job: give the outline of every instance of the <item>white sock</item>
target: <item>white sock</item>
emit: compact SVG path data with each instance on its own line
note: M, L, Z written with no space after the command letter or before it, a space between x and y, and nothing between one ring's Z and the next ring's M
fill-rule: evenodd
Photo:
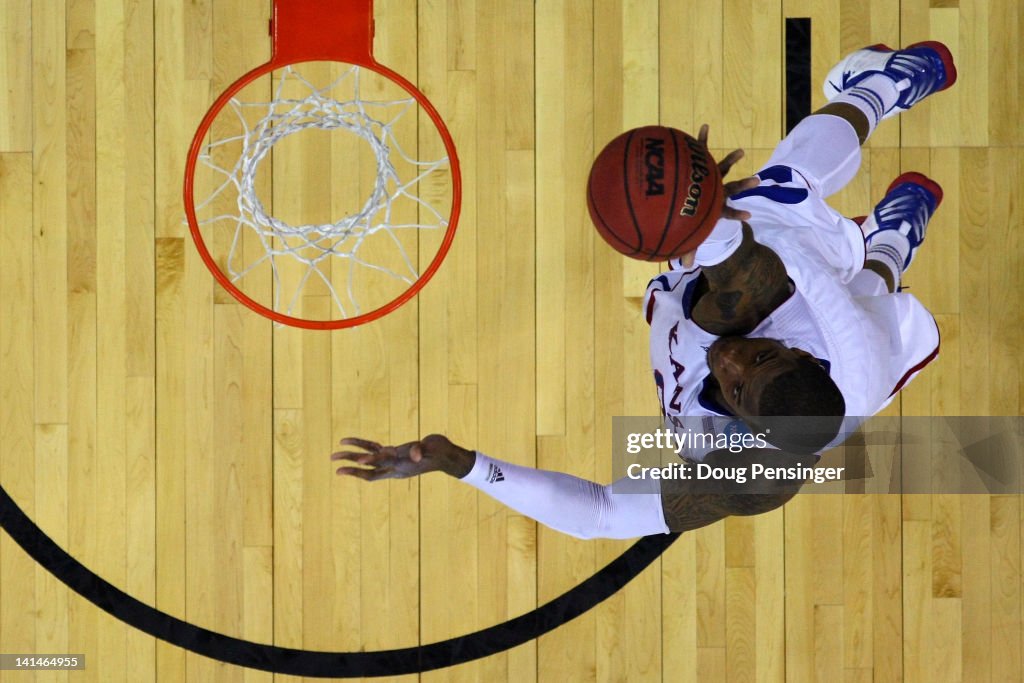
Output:
M880 262L892 271L893 279L898 292L904 264L910 253L910 242L908 238L897 230L880 230L871 235L867 243L866 259Z
M894 108L899 96L901 89L896 81L882 73L876 73L866 78L856 85L843 91L829 103L844 103L855 107L864 113L868 121L869 126L868 137L872 133L884 116Z

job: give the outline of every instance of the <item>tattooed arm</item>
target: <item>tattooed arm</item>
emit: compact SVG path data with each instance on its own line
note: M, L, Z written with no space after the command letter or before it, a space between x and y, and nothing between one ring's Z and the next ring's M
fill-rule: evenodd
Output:
M741 453L717 451L708 455L703 462L716 467L745 468L748 475L746 483L704 480L662 480L661 491L663 515L668 528L674 532L685 532L706 526L730 516L749 516L767 512L783 505L796 495L804 480L759 480L752 483L749 478L750 463L757 462L769 467L793 467L799 464L800 457L785 452L768 449L749 449Z
M704 267L696 295L698 299L693 311L693 319L702 327L715 335L741 335L749 333L790 295L790 283L783 263L771 249L755 241L750 226L744 223L742 245L728 258L719 265Z

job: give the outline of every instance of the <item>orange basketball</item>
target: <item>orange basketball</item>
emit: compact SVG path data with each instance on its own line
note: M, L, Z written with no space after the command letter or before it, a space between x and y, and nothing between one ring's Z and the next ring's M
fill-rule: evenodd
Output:
M614 248L625 255L641 260L660 261L679 256L696 248L709 234L720 216L724 199L724 190L719 169L704 144L682 131L665 126L646 126L624 132L609 143L595 159L588 179L587 202L591 218L603 238Z

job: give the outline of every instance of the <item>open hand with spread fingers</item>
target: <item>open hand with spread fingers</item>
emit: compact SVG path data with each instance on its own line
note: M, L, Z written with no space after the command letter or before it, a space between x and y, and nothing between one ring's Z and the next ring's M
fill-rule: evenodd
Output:
M727 199L735 194L758 186L760 180L756 175L738 180L723 183L725 198ZM745 154L742 149L735 149L723 158L718 164L721 177L724 179L736 162L743 158ZM722 217L741 221L751 219L751 214L747 211L731 208L727 204L723 206ZM709 128L708 124L702 124L698 136L700 142L707 146Z
M731 196L758 186L761 181L757 176L753 176L729 182L723 182L724 196L721 218L745 221L751 219L751 214L747 211L734 208L725 203ZM727 155L717 164L722 178L724 179L736 162L743 158L745 152L741 149L735 149ZM684 254L679 257L685 267L692 267L697 250L693 250ZM707 124L702 124L698 136L700 142L707 146L709 128Z
M343 450L331 454L331 461L346 461L351 464L342 466L336 470L337 475L350 476L367 481L410 478L434 471L440 471L459 478L463 477L471 470L475 460L475 453L454 444L443 435L433 434L422 439L395 446L385 446L373 441L354 437L345 437L339 445L358 448L362 451Z

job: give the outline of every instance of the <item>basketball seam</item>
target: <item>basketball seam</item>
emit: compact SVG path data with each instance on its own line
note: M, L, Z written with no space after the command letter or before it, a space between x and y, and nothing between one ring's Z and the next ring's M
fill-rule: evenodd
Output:
M603 218L596 203L593 192L593 187L588 186L589 203L594 217L600 221L604 228L601 236L608 235L613 237L627 248L633 247L615 232L608 221ZM635 249L632 253L636 253Z
M631 256L643 252L643 234L640 228L639 223L635 214L630 194L629 161L630 145L636 131L634 130L629 133L624 146L623 161L623 175L624 191L627 205L638 240L637 245L631 253L626 255Z
M718 180L720 181L715 184L715 192L712 203L712 207L719 205L721 202L721 193L725 191L721 179ZM671 251L672 257L677 257L676 251L681 248L682 244L694 234L695 230L679 241ZM708 153L709 164L714 164L714 161ZM709 168L709 178L711 176ZM699 230L700 225L698 225Z
M676 133L674 129L668 128L674 149L675 167L673 191L661 237L657 245L649 254L648 259L660 259L665 257L661 254L661 248L664 244L675 216L680 174L680 166L679 145L676 139Z

